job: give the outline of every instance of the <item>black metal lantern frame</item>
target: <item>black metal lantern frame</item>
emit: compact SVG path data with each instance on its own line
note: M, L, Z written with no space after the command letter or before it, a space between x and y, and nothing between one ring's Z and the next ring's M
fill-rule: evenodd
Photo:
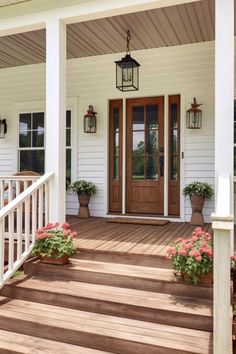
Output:
M131 57L130 49L130 45L129 45L131 37L130 35L130 31L127 31L127 42L126 55L121 60L117 61L115 61L116 67L116 88L123 92L130 91L134 91L139 89L139 69L140 65L136 60Z
M94 112L94 109L92 105L89 105L88 110L86 115L84 115L84 132L87 133L96 133L97 129L97 125L96 112Z
M7 126L6 119L0 119L0 138L5 138L5 134L7 133Z
M202 110L197 108L203 104L197 104L196 98L194 96L194 101L191 105L191 107L188 111L187 109L186 123L186 127L189 129L201 129L202 127Z

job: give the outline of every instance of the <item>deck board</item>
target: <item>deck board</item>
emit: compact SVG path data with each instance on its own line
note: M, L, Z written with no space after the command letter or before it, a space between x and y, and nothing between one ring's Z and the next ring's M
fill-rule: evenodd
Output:
M106 218L97 218L93 217L88 219L80 219L75 216L68 216L67 220L70 224L72 229L78 232L78 237L75 241L75 245L79 248L93 251L112 252L122 253L130 255L139 255L139 254L156 256L165 256L168 248L179 237L189 238L196 227L189 224L190 223L171 222L163 226L108 223ZM210 223L203 226L204 231L212 232Z

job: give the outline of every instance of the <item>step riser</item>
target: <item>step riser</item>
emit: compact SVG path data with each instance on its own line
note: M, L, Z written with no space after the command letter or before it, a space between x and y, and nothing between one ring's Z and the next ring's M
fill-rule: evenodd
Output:
M92 333L84 332L63 328L58 328L53 326L26 321L9 318L0 315L0 328L4 330L25 334L42 338L49 339L71 344L78 345L119 354L136 354L140 353L157 354L193 354L189 351L179 350L175 349L135 342L130 340L120 339L112 337L99 335Z
M139 254L127 254L116 252L111 252L107 251L105 252L99 251L95 251L83 249L79 248L79 254L73 258L76 258L96 261L116 263L133 265L153 267L172 269L172 265L170 260L163 256L155 256Z
M31 289L26 289L16 288L12 286L5 286L1 291L2 296L41 303L58 306L71 308L73 309L104 314L114 316L124 317L132 319L157 323L206 331L212 331L213 324L211 318L200 315L185 314L171 311L164 310L126 304L122 304L115 302L104 301L88 298L79 297L70 295L53 293Z
M96 272L92 272L80 270L72 270L65 267L60 267L60 279L72 280L77 281L119 287L155 292L188 297L195 298L202 298L211 300L213 296L213 292L212 288L193 286L186 284L169 281L152 280L148 279L121 275ZM58 267L48 266L41 264L35 264L29 262L25 264L25 274L32 276L39 275L50 276L58 279Z

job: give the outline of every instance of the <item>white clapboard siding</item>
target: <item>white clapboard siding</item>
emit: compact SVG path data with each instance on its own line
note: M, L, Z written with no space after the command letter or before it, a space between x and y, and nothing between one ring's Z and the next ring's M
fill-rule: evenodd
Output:
M67 66L67 92L68 98L79 97L78 111L76 115L78 131L77 166L73 166L78 178L88 179L97 184L98 194L92 197L90 205L91 215L100 216L106 216L107 194L108 183L107 178L108 113L108 100L120 98L154 96L181 93L183 98L183 117L182 126L185 124L185 112L189 108L194 97L196 97L199 103L203 103L203 126L201 130L192 131L185 129L183 138L185 157L183 169L184 179L184 184L189 183L196 179L214 184L214 41L166 48L133 51L134 58L140 62L140 88L138 92L122 93L115 88L115 68L114 61L121 58L124 53L69 60ZM15 104L21 102L45 101L45 63L25 66L0 70L0 115L7 117L8 131L5 139L0 139L0 173L9 175L17 170L17 124ZM98 128L96 134L83 134L83 117L91 103L93 105L97 113L97 124ZM68 214L76 214L78 210L78 204L77 197L68 193L66 206ZM214 206L214 200L206 203L204 210L206 221L210 221L210 216ZM191 213L190 202L186 199L184 215L188 221Z

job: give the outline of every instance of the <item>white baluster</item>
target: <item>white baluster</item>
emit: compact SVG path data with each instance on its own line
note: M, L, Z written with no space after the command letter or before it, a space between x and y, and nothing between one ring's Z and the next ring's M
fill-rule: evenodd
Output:
M28 187L28 181L26 180L24 180L24 189L25 191Z
M39 191L39 195L38 212L38 226L40 229L43 225L43 187L40 187Z
M22 203L21 205L17 207L17 260L20 260L22 253Z
M44 196L45 200L45 224L46 226L49 222L49 187L48 183L49 182L45 183L45 198Z
M9 234L8 243L9 247L8 254L8 269L9 271L13 269L14 257L14 211L13 211L9 213L8 218L8 236Z
M27 251L29 250L30 240L30 197L26 199L25 204L25 251Z
M33 196L32 194L32 241L34 244L35 240L35 235L37 227L37 192L34 192Z

